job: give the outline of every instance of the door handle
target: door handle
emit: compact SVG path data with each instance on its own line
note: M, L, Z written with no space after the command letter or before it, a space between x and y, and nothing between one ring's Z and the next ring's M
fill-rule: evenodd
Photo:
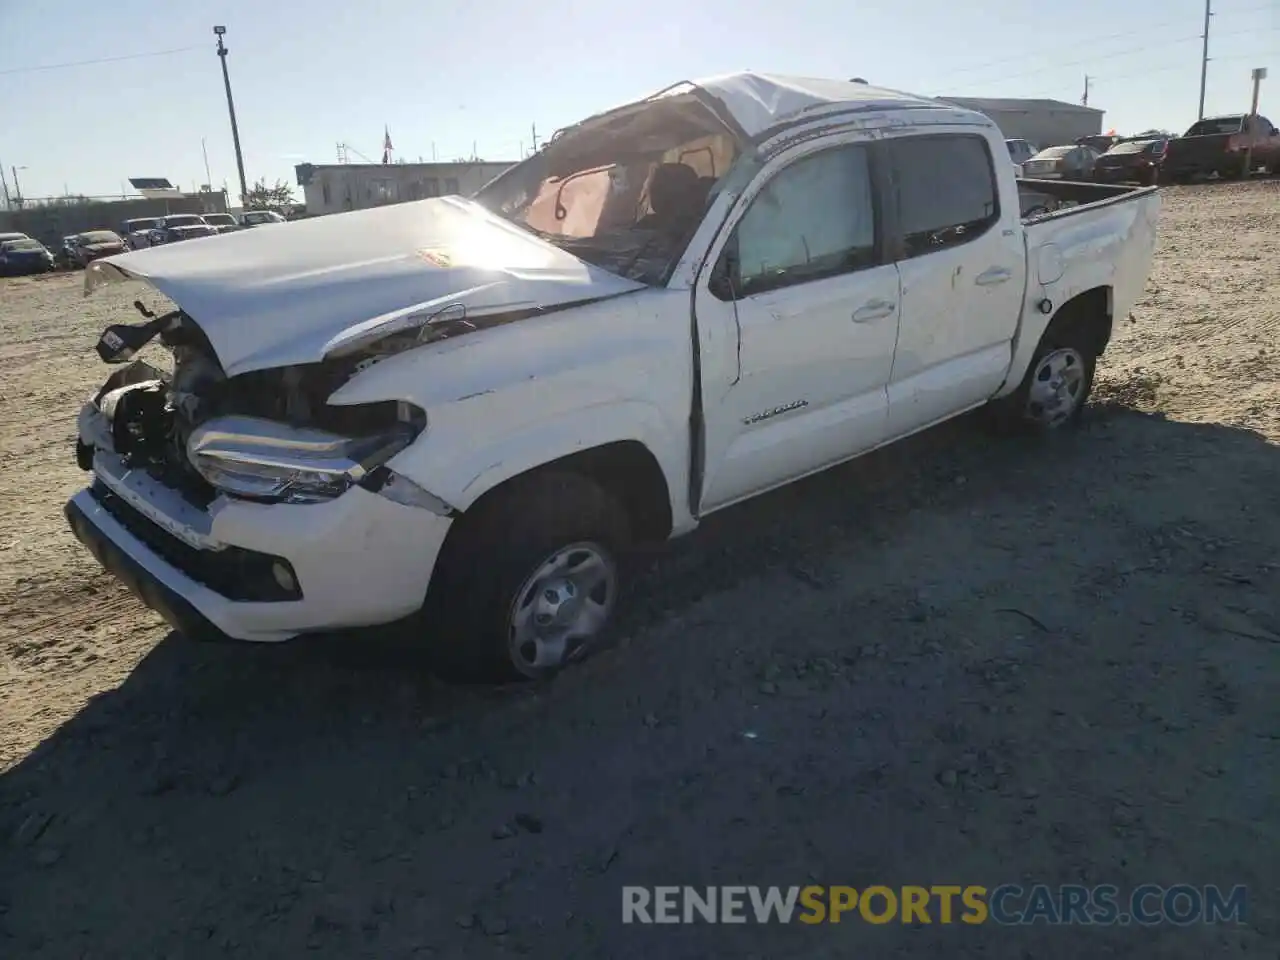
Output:
M881 319L891 315L897 308L896 302L879 299L875 299L866 303L852 314L852 320L856 323L866 323Z
M992 267L976 277L975 283L980 286L990 286L999 284L1007 281L1012 278L1012 273L1009 269L997 267Z

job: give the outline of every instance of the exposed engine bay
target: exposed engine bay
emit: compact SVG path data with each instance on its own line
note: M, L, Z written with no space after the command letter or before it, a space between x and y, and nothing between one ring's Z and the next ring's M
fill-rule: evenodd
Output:
M104 332L97 349L106 363L128 363L109 378L93 399L106 423L112 448L130 469L141 469L203 508L216 497L216 489L193 467L187 447L195 431L213 419L233 416L257 418L290 427L330 432L338 436L358 438L408 424L420 428L425 415L409 403L389 401L348 406L328 405L327 398L354 375L382 358L413 345L399 342L407 337L422 341L416 333L390 337L348 356L317 363L251 371L228 379L201 329L181 310L155 317L139 302L134 305L149 321L138 325L113 325ZM172 373L132 356L144 345L156 338L173 356ZM95 448L81 440L77 450L79 466L91 469Z

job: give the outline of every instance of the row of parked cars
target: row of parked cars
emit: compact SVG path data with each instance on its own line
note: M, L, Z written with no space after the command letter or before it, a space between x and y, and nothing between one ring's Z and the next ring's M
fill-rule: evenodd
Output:
M155 218L138 218L124 221L118 231L99 229L62 237L60 246L54 249L22 233L0 233L0 277L48 272L58 269L83 269L94 260L119 253L285 221L284 217L272 211L249 211L237 217L230 214L177 214Z
M238 217L227 213L197 215L191 214L177 214L156 218L136 218L122 222L120 233L128 249L138 249L191 239L221 234L272 223L286 222L281 214L271 211L246 211Z
M1193 125L1180 137L1143 136L1133 137L1094 136L1082 138L1073 144L1054 146L1039 150L1024 140L1006 140L1009 156L1021 175L1033 179L1056 179L1110 183L1134 182L1149 185L1160 183L1189 183L1198 178L1217 177L1229 180L1246 176L1262 168L1274 174L1280 171L1280 131L1266 118L1258 114L1246 115L1239 114L1202 119Z
M1117 141L1107 146L1089 142L1055 146L1039 150L1024 140L1007 140L1006 144L1011 159L1021 176L1033 179L1057 179L1084 182L1093 182L1154 184L1158 182L1160 164L1170 141L1166 138L1108 138Z

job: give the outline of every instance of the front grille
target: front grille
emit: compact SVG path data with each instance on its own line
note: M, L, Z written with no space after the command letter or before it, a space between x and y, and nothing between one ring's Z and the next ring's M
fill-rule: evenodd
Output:
M94 480L89 493L113 519L165 561L196 582L233 601L258 602L296 601L302 598L295 573L288 561L282 558L237 547L229 547L216 551L198 549L177 538L140 512L99 480ZM287 590L278 583L271 568L282 564L295 588Z

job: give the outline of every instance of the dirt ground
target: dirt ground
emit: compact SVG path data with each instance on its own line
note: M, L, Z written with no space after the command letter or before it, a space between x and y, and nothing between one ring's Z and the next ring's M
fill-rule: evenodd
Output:
M247 957L773 957L1275 957L1280 932L1280 388L1280 181L1166 190L1157 264L1132 322L1119 323L1084 431L1051 445L994 444L960 422L715 517L696 535L644 561L614 648L539 690L446 689L375 637L307 640L276 648L196 644L174 635L100 569L65 530L61 503L85 481L72 460L75 411L106 373L91 350L99 329L126 309L127 297L112 291L81 301L78 275L0 283L0 957ZM1248 885L1248 924L1134 929L869 925L635 927L621 924L622 884L1000 884L1004 882Z

